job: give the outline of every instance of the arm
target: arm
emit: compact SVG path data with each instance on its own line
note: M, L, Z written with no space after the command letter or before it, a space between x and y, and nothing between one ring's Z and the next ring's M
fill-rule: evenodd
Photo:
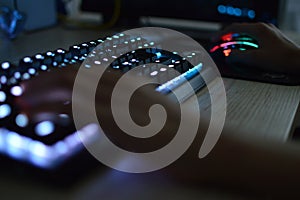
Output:
M298 146L279 144L266 141L259 141L243 139L230 134L235 131L228 128L224 129L221 137L215 147L209 155L202 159L197 158L199 151L209 120L209 116L201 115L201 123L196 137L191 146L184 155L171 165L155 173L166 176L177 181L195 185L208 183L219 184L235 188L248 189L254 191L287 194L291 194L291 192L296 192L300 182L300 149ZM136 97L136 102L132 108L132 116L142 124L147 122L148 110L146 104L161 103L171 114L168 120L168 126L163 132L160 138L139 147L141 151L147 151L157 144L165 144L173 136L171 132L176 126L176 117L180 115L177 108L178 104L171 101L164 96L154 92L153 88L146 88L138 93ZM57 78L58 74L50 72L44 75L46 76L41 75L29 81L24 83L24 87L30 86L31 90L25 91L24 96L20 97L20 102L26 102L30 99L40 99L40 101L45 103L46 97L49 93L44 87L42 91L35 93L34 91L38 90L41 81L51 81L55 77ZM119 135L114 135L120 131L111 125L111 115L104 112L108 105L104 102L97 101L98 111L105 123L109 124L110 132L115 140L120 141ZM51 83L51 90L60 90L61 86L69 87L68 92L70 95L72 88L72 78L75 73L66 71L59 74L63 83ZM133 151L136 146L139 142L122 138L123 142L123 147ZM42 105L38 112L42 112L51 105L58 102L49 102ZM110 84L109 79L106 84ZM124 84L124 89L128 86ZM82 103L84 106L84 97ZM139 105L138 102L144 102ZM36 102L35 105L40 105Z

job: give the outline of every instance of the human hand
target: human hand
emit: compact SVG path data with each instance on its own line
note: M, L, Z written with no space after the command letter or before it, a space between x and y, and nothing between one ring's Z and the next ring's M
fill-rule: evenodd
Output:
M226 58L226 62L234 64L243 67L254 67L260 70L268 72L273 72L291 74L300 74L300 62L299 58L300 54L300 48L294 43L290 40L277 28L273 24L259 23L234 23L223 30L214 37L214 40L218 40L223 35L230 33L239 33L248 35L258 41L259 45L259 49L252 49L247 51L243 51L235 50Z
M131 117L135 123L141 126L145 126L151 122L149 114L149 110L151 106L157 104L162 105L168 114L168 118L166 122L166 127L161 131L165 133L158 134L151 142L130 137L120 129L114 120L111 107L111 95L114 88L115 84L122 75L117 71L110 71L103 75L95 95L95 110L102 129L104 129L110 139L114 141L124 148L134 151L147 151L160 146L171 140L174 135L172 134L177 127L177 122L180 118L178 105L175 99L171 100L165 96L155 91L154 85L147 85L140 88L135 92L130 100L129 108ZM54 69L50 72L41 72L39 75L21 83L23 90L23 94L16 98L16 104L20 107L21 111L27 115L30 122L37 123L42 116L43 120L52 121L59 125L59 114L66 114L71 118L73 117L72 102L72 98L73 88L79 65ZM80 97L76 101L77 109L81 109L82 115L90 115L94 110L87 109L87 101L86 96L91 87L89 83L93 76L97 75L86 70L81 78L80 91ZM121 84L121 93L118 93L117 98L122 100L129 87L141 77L131 77L132 81Z

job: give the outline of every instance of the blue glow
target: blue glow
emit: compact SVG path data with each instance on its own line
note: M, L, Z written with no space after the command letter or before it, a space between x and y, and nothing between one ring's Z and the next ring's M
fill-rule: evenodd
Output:
M29 74L34 75L36 72L37 71L33 68L31 68L28 70Z
M55 127L53 123L54 122L48 121L43 121L36 125L35 130L36 134L43 137L44 136L46 136L50 134L54 131Z
M234 8L230 6L228 7L227 8L227 14L230 15L234 15Z
M50 148L50 149L42 143L37 141L32 141L29 146L30 150L31 148L30 160L34 165L42 167L51 167L52 161L49 157L57 155L54 152L54 154L49 151L53 148Z
M7 82L7 77L3 75L2 77L1 75L0 81L2 84L6 84Z
M0 102L4 102L6 100L6 96L5 92L1 91L0 92Z
M16 120L16 124L20 127L26 127L28 124L28 117L24 114L19 114L18 116L17 114Z
M58 63L57 62L53 62L52 64L54 67L58 66Z
M65 142L60 141L55 144L55 149L62 154L64 154L68 153L68 149L69 151L68 147Z
M249 10L248 13L249 18L254 19L256 15L255 11L253 10Z
M30 74L28 73L24 73L22 77L23 77L24 80L28 80L30 78Z
M194 67L186 72L163 84L156 88L156 91L160 92L164 94L167 93L177 87L183 83L187 80L191 80L194 77L199 74L202 69L203 66L202 63L200 63Z
M10 91L12 95L17 96L21 96L23 92L23 89L19 86L15 86L13 87L12 87Z
M34 56L36 57L34 58L39 59L44 59L44 57L40 54L38 54Z
M28 142L29 140L24 138L18 134L14 132L9 132L7 135L6 139L7 143L7 153L11 156L15 158L24 159L25 154L26 156L24 149L26 149L28 144Z
M219 13L224 14L226 13L226 7L223 5L219 5L218 8L217 8Z
M16 72L15 71L14 76L16 79L20 79L21 77L21 73L20 72Z
M242 14L242 12L240 8L234 8L234 15L240 17Z
M5 138L6 130L5 130L1 128L0 129L0 151L4 151L6 146L5 143Z
M41 68L41 70L45 71L49 68L45 65L43 65L39 68Z
M32 149L32 154L39 157L43 157L47 156L47 147L42 143L38 141L34 141L32 142L31 142L30 146Z
M156 55L158 59L162 57L162 56L161 52L157 52Z
M11 113L11 108L8 104L4 104L0 106L0 119L2 119L10 115Z
M0 152L10 157L25 161L31 163L36 166L43 168L52 168L61 162L67 159L66 158L70 157L83 148L81 139L86 140L92 142L91 138L99 126L90 124L78 131L83 133L79 136L77 132L70 135L63 140L56 143L52 145L46 145L38 141L35 141L25 136L22 136L15 132L9 131L4 128L0 128ZM64 113L62 116L65 117Z

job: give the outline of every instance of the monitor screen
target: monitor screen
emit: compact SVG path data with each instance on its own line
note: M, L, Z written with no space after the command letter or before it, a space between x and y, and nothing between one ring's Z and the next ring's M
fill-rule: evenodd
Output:
M262 1L254 0L171 0L153 0L149 1L131 0L119 0L121 3L121 18L134 19L143 16L164 17L169 18L184 19L226 23L233 22L252 22L259 21L271 23L278 25L278 20L280 5L280 0L266 0ZM82 0L82 10L90 11L101 12L105 15L111 15L114 9L114 1L110 0Z

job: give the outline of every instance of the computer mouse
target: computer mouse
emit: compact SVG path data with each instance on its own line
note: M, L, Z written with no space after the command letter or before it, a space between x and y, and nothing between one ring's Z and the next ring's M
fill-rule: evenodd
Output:
M259 44L258 43L255 39L250 36L245 34L233 33L228 33L230 34L223 35L221 38L217 43L213 44L212 48L210 48L210 52L212 55L217 54L216 56L220 56L222 55L226 57L228 57L233 49L237 49L243 51L251 49L255 49L259 48ZM221 55L217 55L219 54L220 51L221 53Z
M296 77L292 77L285 74L281 74L263 71L251 66L246 65L246 64L242 66L237 64L225 62L227 57L231 56L232 50L249 51L261 48L260 47L259 43L252 37L250 35L238 33L228 33L230 34L223 35L218 42L212 44L208 49L212 58L216 64L222 76L224 77L254 81L270 83L286 85L299 85L300 83L299 79Z

